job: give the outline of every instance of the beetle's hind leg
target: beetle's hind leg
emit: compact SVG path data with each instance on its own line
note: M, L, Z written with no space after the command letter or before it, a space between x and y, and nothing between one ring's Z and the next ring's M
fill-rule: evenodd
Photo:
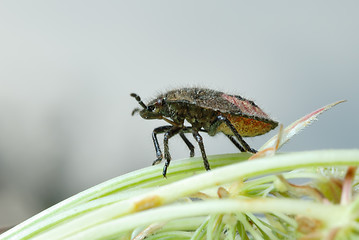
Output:
M233 144L242 152L246 152L246 151L238 142L234 137L230 135L226 135Z
M234 135L243 147L244 150L248 152L256 153L257 151L249 146L243 139L231 122L225 117L221 115L220 114L217 118L218 120L223 122L230 128ZM236 140L232 138L229 139L242 151L240 147L237 146L238 142L237 145L234 141Z

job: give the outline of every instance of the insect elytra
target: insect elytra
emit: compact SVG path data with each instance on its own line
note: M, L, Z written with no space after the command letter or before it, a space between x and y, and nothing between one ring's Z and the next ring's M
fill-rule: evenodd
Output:
M138 95L132 92L131 96L135 98L142 108L142 109L137 108L133 110L132 115L138 111L140 116L145 119L162 119L169 124L154 129L152 135L157 158L152 164L160 163L164 157L166 160L163 170L163 176L166 176L167 170L171 160L168 145L169 139L178 133L190 150L190 157L194 156L194 147L185 135L185 133L191 133L199 145L206 170L210 170L210 166L206 155L202 137L198 132L206 132L208 135L213 136L220 132L226 135L229 139L240 151L245 152L245 151L254 153L257 151L250 147L243 139L243 137L252 137L264 134L277 127L278 123L272 119L252 101L246 99L238 95L233 95L214 90L202 88L181 88L166 92L157 96L146 105ZM164 134L164 156L163 155L157 138L157 134ZM184 125L185 120L191 125L189 126Z

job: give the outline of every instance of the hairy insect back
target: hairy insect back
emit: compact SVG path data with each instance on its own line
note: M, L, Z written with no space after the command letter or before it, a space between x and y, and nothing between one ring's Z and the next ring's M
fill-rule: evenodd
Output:
M228 113L230 114L263 119L267 119L272 121L266 113L265 113L252 101L245 99L238 95L229 95L222 92L209 89L201 88L182 88L167 92L166 94L162 95L166 100L166 102L182 102L191 104L223 113Z
M252 101L245 99L238 95L230 95L222 92L209 89L199 88L182 88L167 92L163 97L165 98L167 103L177 103L193 105L197 107L197 113L201 114L200 108L211 110L223 115L229 119L237 130L241 135L249 137L261 135L277 127L278 123L269 118L269 116L264 112ZM232 135L231 131L226 124L220 124L218 127L217 132L224 132L225 134Z

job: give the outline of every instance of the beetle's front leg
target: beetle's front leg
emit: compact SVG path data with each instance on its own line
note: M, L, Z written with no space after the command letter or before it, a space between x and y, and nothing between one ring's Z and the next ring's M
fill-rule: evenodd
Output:
M166 161L163 170L163 176L166 177L167 169L170 163L171 159L170 152L169 154L168 140L173 136L179 133L181 129L182 128L174 127L173 127L166 132L165 131L164 138L164 156Z
M155 128L152 133L152 137L156 153L156 155L157 159L154 161L152 165L153 165L157 164L161 162L163 158L162 151L161 151L159 143L158 144L157 134L165 133L166 132L173 127L171 126L160 126L162 127Z

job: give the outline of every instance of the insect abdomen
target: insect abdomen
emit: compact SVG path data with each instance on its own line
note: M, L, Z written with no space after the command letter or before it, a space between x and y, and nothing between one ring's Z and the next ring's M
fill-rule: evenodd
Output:
M264 134L275 128L275 127L279 124L273 121L266 121L240 116L233 115L229 114L223 114L232 124L236 129L241 136L244 137L252 137ZM217 129L217 132L222 132L228 135L233 135L233 133L225 123L221 123Z

